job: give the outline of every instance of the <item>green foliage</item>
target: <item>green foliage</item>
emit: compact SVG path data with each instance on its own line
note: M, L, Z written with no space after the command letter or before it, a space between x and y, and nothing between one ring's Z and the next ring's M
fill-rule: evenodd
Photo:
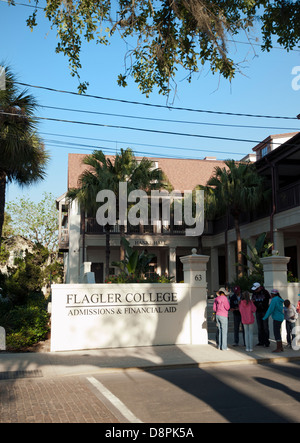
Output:
M58 248L58 220L55 202L55 198L53 194L44 192L41 200L37 203L30 200L29 196L25 197L21 197L7 204L7 210L10 217L10 223L13 229L15 235L20 235L29 239L34 243L42 245L52 252L56 252Z
M105 281L105 283L120 283L118 284L125 283L171 283L174 278L175 277L160 276L159 274L155 273L153 276L149 277L139 276L139 277L133 274L128 274L125 272L121 271L120 274L109 276Z
M0 173L0 244L4 220L5 200L5 190L8 182L14 182L21 186L30 185L44 179L46 172L46 168L49 158L49 154L45 151L44 146L37 133L37 122L32 115L37 107L36 99L25 91L20 91L16 84L16 80L9 67L5 66L6 88L0 91L0 107L1 111L0 118L0 150L1 154Z
M0 264L3 265L4 265L9 257L10 253L9 252L6 248L5 245L1 244L0 247Z
M252 270L248 267L250 266L246 266L246 270L251 272L253 274L257 275L257 278L263 278L263 266L260 259L264 257L268 257L272 254L272 250L273 243L266 243L266 233L262 233L256 240L255 244L253 246L248 239L244 239L249 248L250 254L242 253L246 258L248 262L250 262L252 266Z
M287 279L289 283L298 283L299 281L299 280L296 276L295 278L291 271L289 271L287 275Z
M141 279L141 277L145 275L149 270L149 266L152 260L156 256L153 254L147 254L144 250L140 252L136 249L134 250L130 245L130 244L126 238L122 237L121 242L125 249L125 259L120 262L113 262L112 265L120 268L122 275L126 276L130 275L134 275L134 278Z
M63 275L63 264L57 261L49 262L50 251L41 245L35 245L32 253L26 252L24 258L16 258L14 263L16 266L8 269L8 274L2 283L2 289L3 295L7 297L12 301L14 305L21 305L26 302L29 294L38 293L48 284L51 276L52 282L61 282Z
M28 295L27 302L23 305L16 305L9 300L0 300L0 325L5 328L6 334L6 342L8 350L21 350L45 339L49 331L49 315L46 309L46 301L44 295L41 293L35 293Z
M272 253L271 249L272 247L272 243L266 243L266 233L262 233L256 240L255 244L253 246L249 240L245 239L249 249L249 254L242 252L242 254L246 257L247 261L251 263L251 267L247 266L244 266L246 273L242 276L238 277L232 284L233 286L237 285L240 286L242 291L245 290L250 291L253 283L258 282L263 284L264 278L263 266L261 262L261 258L270 256Z
M239 69L239 63L231 58L228 40L241 33L245 33L249 40L254 37L250 31L262 32L263 49L269 51L273 46L273 40L277 39L277 44L289 50L299 46L300 30L300 10L299 1L287 0L278 1L264 0L215 0L163 1L143 0L127 1L121 0L114 2L107 0L79 0L75 2L59 0L48 0L43 8L52 28L56 29L58 40L56 51L68 57L71 75L80 78L82 43L94 40L98 43L106 46L114 35L119 35L126 43L126 57L125 73L118 76L118 85L125 86L130 75L144 94L149 95L157 86L159 93L169 95L171 89L176 89L175 77L180 68L184 70L183 76L190 82L193 75L201 70L203 65L207 64L213 74L218 73L225 78L231 80ZM27 20L27 24L32 30L37 24L37 8ZM86 90L88 83L81 82L78 89L81 94Z
M243 291L247 291L251 292L252 287L255 282L259 282L260 284L264 284L264 280L263 276L259 276L255 274L251 274L249 275L244 275L240 277L238 277L229 285L232 287L236 286L240 286L242 292Z

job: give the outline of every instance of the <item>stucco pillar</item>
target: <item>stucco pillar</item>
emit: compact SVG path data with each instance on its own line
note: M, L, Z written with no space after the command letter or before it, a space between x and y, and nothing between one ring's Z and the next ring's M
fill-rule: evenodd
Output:
M0 351L5 351L6 349L6 332L4 328L5 327L0 326Z
M173 281L177 282L176 281L176 248L174 247L170 247L169 250L169 276L171 277L175 277Z
M68 256L69 280L67 283L78 283L80 278L80 242L80 231L81 215L79 206L76 200L70 205L69 212L69 252Z
M184 283L190 284L190 322L191 344L208 344L207 321L207 290L206 275L207 263L209 259L209 256L199 255L196 254L196 249L192 249L192 255L179 258L183 264L184 278Z
M280 256L284 256L284 234L283 232L276 229L275 229L273 233L274 243L274 250L278 251L278 252Z
M274 254L278 251L273 251L273 256L261 258L261 263L263 264L264 278L264 285L266 289L270 292L271 289L277 289L283 299L287 298L287 288L288 284L287 279L287 265L290 261L290 257L286 257L277 255Z
M269 292L273 289L277 289L280 295L284 300L288 298L287 266L288 262L290 261L290 257L286 257L277 255L274 255L278 252L274 250L273 255L269 257L261 258L261 263L263 264L264 278L264 286ZM286 333L285 322L282 322L281 335L284 342L286 338ZM271 336L274 334L273 329L273 321L269 323Z

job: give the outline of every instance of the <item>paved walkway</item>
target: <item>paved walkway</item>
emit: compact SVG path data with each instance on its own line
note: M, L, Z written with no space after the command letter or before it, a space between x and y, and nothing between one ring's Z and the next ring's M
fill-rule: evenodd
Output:
M119 349L112 349L60 352L55 353L47 352L10 353L0 352L0 423L99 423L113 425L119 423L132 422L121 417L101 398L97 397L99 393L87 380L107 372L148 371L166 368L193 367L208 368L215 365L257 364L271 362L283 362L287 361L300 360L300 351L287 350L279 354L274 354L270 351L276 347L273 342L269 348L256 347L252 353L246 353L245 347L229 347L229 351L219 351L211 339L208 345L193 345L142 347Z
M0 352L0 379L43 376L48 377L75 375L94 373L99 371L142 370L151 370L163 368L192 366L197 367L225 364L253 364L300 360L300 351L285 348L284 352L278 353L272 353L276 343L272 342L269 348L255 347L253 352L246 352L243 346L235 347L229 346L228 351L221 351L216 348L214 340L210 339L208 345L189 345L167 346L140 347L60 352L10 353Z

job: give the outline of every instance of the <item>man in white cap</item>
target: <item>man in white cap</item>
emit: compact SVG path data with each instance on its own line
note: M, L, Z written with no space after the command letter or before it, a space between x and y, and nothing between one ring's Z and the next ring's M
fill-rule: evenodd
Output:
M264 320L263 319L267 311L269 306L270 296L269 292L263 287L263 285L258 282L253 284L251 289L253 292L252 299L256 307L256 319L258 330L258 342L256 346L262 346L269 347L270 343L269 338L269 326L268 319Z

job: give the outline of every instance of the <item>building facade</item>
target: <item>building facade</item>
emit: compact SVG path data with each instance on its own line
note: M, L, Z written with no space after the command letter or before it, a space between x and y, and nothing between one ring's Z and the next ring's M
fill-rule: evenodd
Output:
M295 278L300 278L300 133L272 135L252 149L257 156L255 164L258 172L266 178L266 182L272 191L272 200L269 207L264 207L254 213L244 213L241 220L241 237L252 242L264 231L279 253L290 257L289 270ZM158 219L154 225L126 226L125 233L127 239L133 247L146 250L155 256L151 265L151 270L159 274L173 276L177 282L183 281L183 272L180 257L189 255L193 247L200 253L209 256L207 275L208 293L214 293L220 286L233 281L236 276L236 239L233 221L229 215L216 220L205 220L204 234L200 237L185 236L185 227ZM95 218L88 217L75 202L68 204L64 195L57 199L60 220L59 235L59 249L65 253L65 283L82 283L84 274L90 271L95 274L95 281L100 283L104 281L106 240L105 230L97 222ZM193 190L196 185L205 185L214 172L216 166L224 167L225 163L208 156L203 160L152 158L153 163L165 173L174 189L182 193L186 190ZM69 154L68 177L68 189L78 186L78 179L85 167L82 162L84 154ZM117 224L111 228L110 243L110 262L120 260L120 230ZM110 267L110 274L114 274L116 270Z

